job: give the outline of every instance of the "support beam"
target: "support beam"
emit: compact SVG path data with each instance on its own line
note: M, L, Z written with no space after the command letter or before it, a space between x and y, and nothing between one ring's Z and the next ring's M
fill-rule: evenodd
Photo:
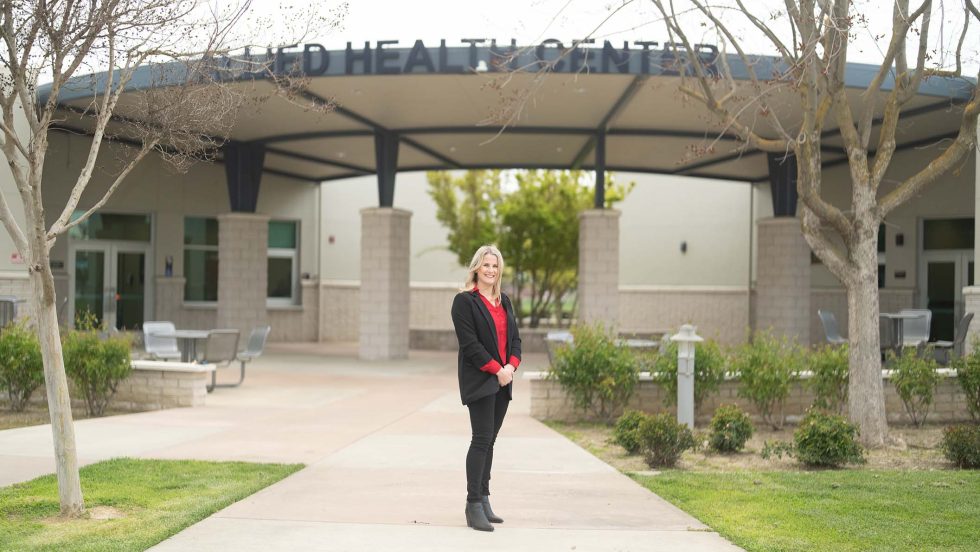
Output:
M230 141L223 146L225 170L230 203L231 211L241 213L255 213L264 163L265 153L265 145L261 143Z
M600 132L597 136L596 140L595 163L595 173L596 177L594 197L594 209L604 209L605 205L605 174L606 140L605 132Z
M798 198L797 187L797 164L796 157L791 154L767 153L771 193L774 217L795 217Z
M379 207L393 207L395 179L397 171L397 165L399 145L398 134L386 131L378 131L375 135L375 151L378 183L379 201Z

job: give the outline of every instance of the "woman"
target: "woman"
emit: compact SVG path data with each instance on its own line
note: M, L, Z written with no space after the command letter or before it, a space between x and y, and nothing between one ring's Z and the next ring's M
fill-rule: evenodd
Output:
M512 397L512 380L521 358L521 342L512 305L508 297L501 292L500 282L505 263L500 252L494 245L485 245L477 250L472 259L463 289L456 295L452 307L452 317L459 345L458 366L459 385L462 402L468 407L472 431L471 443L466 457L467 497L465 513L468 526L480 531L494 531L491 523L503 523L502 519L495 515L489 504L489 485L494 443Z

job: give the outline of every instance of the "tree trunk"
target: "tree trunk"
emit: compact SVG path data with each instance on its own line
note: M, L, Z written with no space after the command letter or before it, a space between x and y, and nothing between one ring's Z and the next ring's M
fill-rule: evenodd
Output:
M850 369L848 393L849 419L859 427L861 443L869 447L879 447L884 445L887 438L887 424L884 401L880 354L879 315L879 291L877 285L877 230L863 236L852 250L852 260L857 266L856 277L849 281L847 287L849 331L849 365Z
M47 253L34 256L30 277L33 306L38 327L40 346L43 361L46 393L54 445L61 515L68 517L77 517L84 513L84 505L80 482L70 399L58 324L54 284Z

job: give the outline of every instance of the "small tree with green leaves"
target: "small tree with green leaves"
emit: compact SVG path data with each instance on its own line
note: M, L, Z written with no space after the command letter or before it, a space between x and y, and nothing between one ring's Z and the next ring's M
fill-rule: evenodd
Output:
M75 386L84 396L89 414L93 416L102 416L117 388L118 384L132 372L130 351L131 345L129 338L124 336L111 336L103 338L100 334L100 328L94 316L88 313L80 316L76 322L76 330L68 331L63 338L63 349L67 374Z
M805 366L811 373L811 377L806 381L806 385L815 395L813 406L819 409L838 414L842 414L847 401L849 355L847 344L838 346L827 345L807 354L805 358Z
M39 342L36 331L30 328L23 322L16 322L0 330L0 389L5 389L8 395L10 408L14 411L24 411L34 391L44 383L43 365Z
M550 378L558 381L576 407L605 422L610 422L615 414L623 409L631 397L639 379L638 365L634 356L626 345L617 343L601 325L580 325L572 328L573 342L558 349L554 366L549 374Z
M965 395L968 410L973 420L980 423L980 341L974 341L972 353L954 361L953 366L956 369L958 382Z
M508 270L512 271L514 286L513 303L517 312L528 315L530 327L535 327L554 314L559 324L563 319L563 303L568 294L577 287L579 214L592 206L593 192L583 171L514 171L515 186L505 187L501 171L468 171L459 178L443 172L428 173L429 193L437 205L437 218L448 230L449 249L455 254L461 265L466 266L475 250L483 244L496 243L504 254ZM606 188L606 206L611 206L625 197L633 185L619 186L610 178ZM523 323L523 316L519 316L519 323Z
M791 383L797 379L801 364L801 354L796 344L784 338L777 338L768 332L758 332L752 341L739 348L731 359L731 369L738 373L739 383L738 395L751 401L757 408L764 421L776 429L781 429L785 421L784 410L785 401L788 396Z
M938 365L934 359L931 347L926 349L925 354L921 355L916 348L905 347L899 356L890 351L888 356L892 369L891 380L912 422L917 426L924 424L934 397L934 393L939 382Z

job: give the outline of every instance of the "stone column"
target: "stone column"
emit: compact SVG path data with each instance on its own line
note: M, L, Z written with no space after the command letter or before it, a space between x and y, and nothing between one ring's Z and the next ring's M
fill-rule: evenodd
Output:
M218 328L238 328L242 333L241 340L245 340L253 327L267 324L267 288L268 216L250 213L229 213L218 216L219 232L218 297L216 324Z
M963 290L965 306L965 312L973 312L974 316L969 328L964 345L964 354L970 354L973 349L973 343L980 335L980 287L974 282L967 282ZM980 212L980 151L975 151L975 199L974 220ZM977 255L977 248L980 244L980 225L975 224L974 243L974 261L980 260L980 255ZM977 128L977 138L980 139L980 128Z
M365 360L407 359L409 346L410 280L410 221L412 212L402 209L387 207L361 209L360 323L359 342L359 357Z
M808 345L810 337L810 281L810 250L803 236L799 220L794 217L777 217L758 220L758 238L755 330L773 329L773 334L797 339L800 344Z
M620 211L609 209L593 209L582 212L580 216L578 294L578 320L589 324L599 322L613 330L619 326L619 225Z

